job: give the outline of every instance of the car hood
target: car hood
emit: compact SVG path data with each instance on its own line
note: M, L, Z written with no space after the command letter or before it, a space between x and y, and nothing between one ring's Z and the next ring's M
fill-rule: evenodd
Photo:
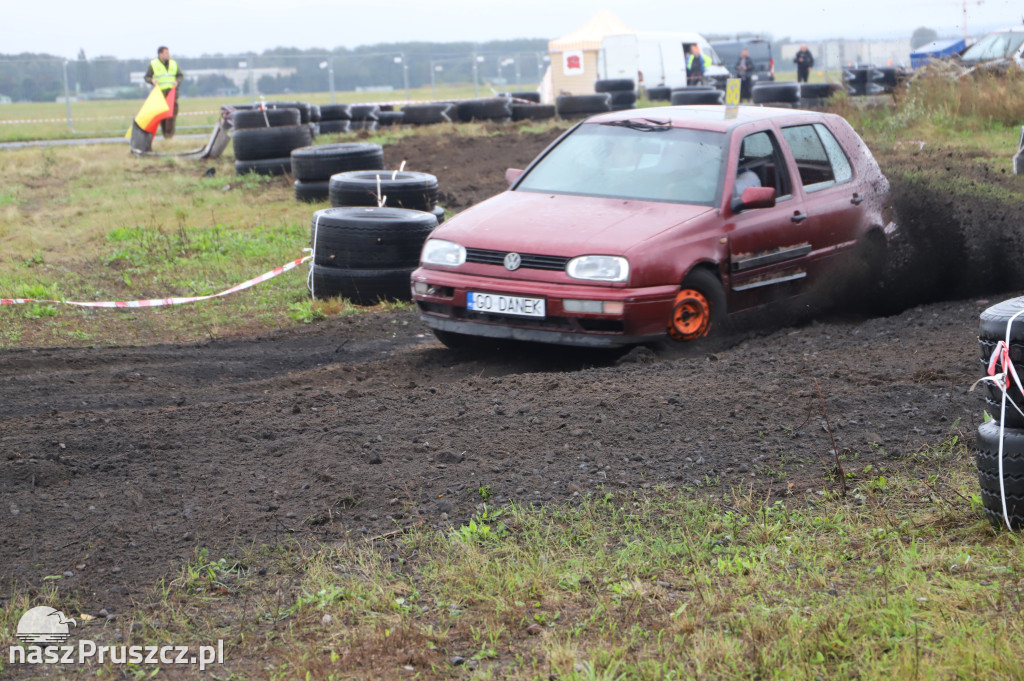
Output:
M714 209L706 206L661 202L654 202L520 191L507 191L463 212L445 223L432 233L431 237L447 239L471 248L521 252L570 257L586 254L623 254L629 248Z

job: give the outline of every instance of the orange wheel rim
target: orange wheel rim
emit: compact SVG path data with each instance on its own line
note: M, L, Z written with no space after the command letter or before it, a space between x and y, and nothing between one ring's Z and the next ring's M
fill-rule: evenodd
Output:
M674 339L686 341L707 336L711 327L711 311L710 304L705 296L698 291L691 289L684 289L677 293L668 329L669 335Z

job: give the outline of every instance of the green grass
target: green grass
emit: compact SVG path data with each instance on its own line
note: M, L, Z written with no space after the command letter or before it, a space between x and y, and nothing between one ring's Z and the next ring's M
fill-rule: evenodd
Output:
M379 540L320 546L241 547L214 554L202 548L174 577L156 587L122 626L141 642L201 645L225 638L228 664L219 677L282 679L394 678L407 672L419 678L451 678L474 666L474 677L514 679L855 679L859 680L976 678L1008 681L1023 677L1024 544L1018 535L993 531L979 509L971 453L955 436L917 454L900 470L853 471L848 498L825 492L810 499L770 498L741 488L710 500L685 491L597 493L574 506L484 508L472 522L448 531L412 530ZM16 594L2 623L28 601ZM110 637L110 627L79 632Z

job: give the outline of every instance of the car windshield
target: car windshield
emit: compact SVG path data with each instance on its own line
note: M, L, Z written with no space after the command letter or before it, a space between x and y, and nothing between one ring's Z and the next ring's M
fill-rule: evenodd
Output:
M720 197L719 185L722 167L724 134L670 127L661 122L637 121L617 121L613 124L583 124L545 156L522 179L515 189L537 192L710 205L715 205Z
M1024 32L1003 32L988 35L964 52L962 56L963 61L984 61L1011 57L1024 41Z

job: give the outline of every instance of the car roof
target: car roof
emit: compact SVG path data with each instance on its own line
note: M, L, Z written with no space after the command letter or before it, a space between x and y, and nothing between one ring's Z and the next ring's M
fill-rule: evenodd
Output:
M653 107L642 109L633 109L600 114L587 119L586 124L598 124L616 121L627 121L631 120L669 122L675 127L703 130L723 133L741 125L758 121L776 119L797 119L811 117L822 119L824 115L817 112L778 108L754 106L741 106L731 110L726 105L690 105L684 106Z

